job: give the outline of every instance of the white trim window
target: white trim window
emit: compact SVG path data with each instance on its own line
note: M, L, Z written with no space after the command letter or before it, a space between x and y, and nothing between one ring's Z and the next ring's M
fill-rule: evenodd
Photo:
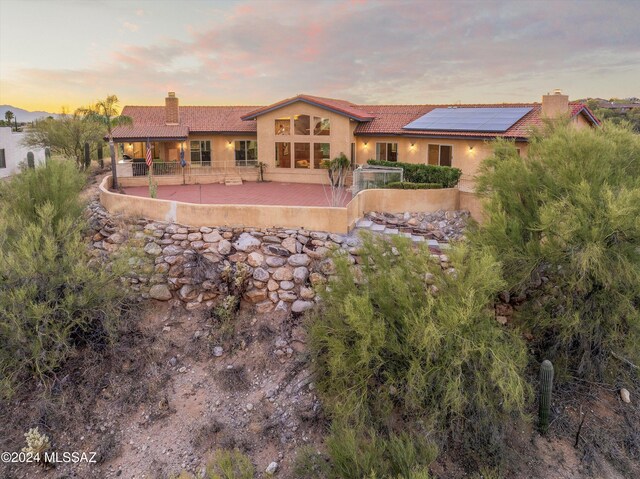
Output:
M398 162L398 143L376 143L376 160L381 161L385 161Z
M452 166L452 155L453 147L452 145L436 144L428 144L427 162L429 165L444 166Z
M207 166L211 166L211 142L208 140L204 140L200 141L196 140L192 140L190 143L190 153L191 165Z
M257 148L257 141L253 140L235 140L235 162L236 166L241 167L254 166L258 163Z

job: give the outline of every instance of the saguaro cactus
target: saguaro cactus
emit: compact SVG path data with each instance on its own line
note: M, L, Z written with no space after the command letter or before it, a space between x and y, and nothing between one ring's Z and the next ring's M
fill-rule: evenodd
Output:
M88 142L85 142L84 147L84 168L87 169L89 168L91 160L90 151L90 146Z
M548 360L544 360L540 367L540 379L539 402L539 429L542 434L546 434L549 426L549 422L554 372L553 364Z

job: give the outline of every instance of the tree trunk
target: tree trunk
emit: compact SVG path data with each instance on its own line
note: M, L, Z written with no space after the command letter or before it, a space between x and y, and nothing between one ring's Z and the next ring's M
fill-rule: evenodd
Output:
M117 191L118 188L117 174L116 167L116 162L115 147L112 137L109 140L109 147L111 159L112 177L112 188Z

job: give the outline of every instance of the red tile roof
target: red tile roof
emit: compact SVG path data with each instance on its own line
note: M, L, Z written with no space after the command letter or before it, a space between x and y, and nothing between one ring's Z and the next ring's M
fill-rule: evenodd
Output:
M467 104L465 105L389 105L359 106L375 116L374 120L357 124L354 134L363 136L404 135L431 137L485 137L490 138L498 136L510 138L527 138L533 128L542 126L541 104ZM412 121L417 119L436 108L446 108L451 106L471 108L489 107L494 108L517 107L529 107L533 109L523 117L505 132L497 134L492 132L414 130L408 131L402 128ZM596 125L600 123L585 105L578 103L570 103L570 118L582 113Z
M256 109L256 106L179 106L179 113L180 125L165 125L165 106L126 106L121 113L133 119L133 125L115 128L113 133L114 139L148 138L165 139L172 139L178 136L186 138L189 133L246 133L251 134L256 132L256 121L244 121L240 118L247 113Z
M280 101L268 106L259 108L245 115L243 119L247 120L256 118L256 117L299 101L314 105L331 110L359 121L368 121L374 118L364 107L354 105L350 102L343 100L301 94L296 96Z
M417 137L467 137L490 138L498 136L510 138L527 138L533 128L543 125L540 103L520 104L478 104L456 105L356 105L347 101L304 95L299 95L265 107L247 106L179 106L180 125L165 125L165 106L126 106L121 114L132 117L133 125L114 129L114 139L120 140L141 139L165 139L186 138L189 133L237 133L256 134L256 117L295 102L301 101L334 111L359 121L354 135L367 136L394 136L398 135ZM403 130L404 126L436 108L446 108L450 106L467 107L532 107L531 111L524 116L504 133L447 131ZM601 123L583 103L570 103L570 116L583 115L594 125Z

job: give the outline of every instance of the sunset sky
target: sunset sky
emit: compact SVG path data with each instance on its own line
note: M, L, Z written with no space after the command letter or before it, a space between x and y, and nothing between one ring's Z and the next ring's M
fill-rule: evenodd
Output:
M572 98L640 96L640 0L600 1L418 1L328 0L298 1L112 0L74 1L0 0L0 103L32 110L60 111L64 106L69 110L116 93L123 104L162 105L167 91L176 91L182 105L266 104L301 93L341 98L360 103L537 102L543 93L559 87Z

